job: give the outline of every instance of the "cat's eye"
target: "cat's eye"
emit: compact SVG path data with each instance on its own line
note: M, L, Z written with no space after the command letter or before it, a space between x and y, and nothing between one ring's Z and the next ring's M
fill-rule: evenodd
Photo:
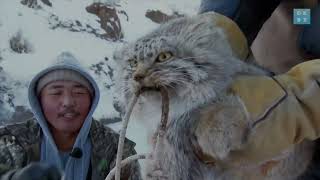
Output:
M163 62L168 60L173 56L172 52L168 52L170 51L166 52L161 52L158 56L156 60L158 62Z
M135 59L129 59L128 61L131 68L134 68L138 66L138 61Z

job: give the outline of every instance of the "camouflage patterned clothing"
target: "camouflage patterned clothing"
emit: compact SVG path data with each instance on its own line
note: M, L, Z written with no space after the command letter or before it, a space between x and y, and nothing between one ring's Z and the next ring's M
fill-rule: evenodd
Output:
M40 147L42 134L39 126L36 121L33 119L22 123L5 126L0 128L0 177L10 170L21 168L32 162L40 160ZM91 171L88 172L88 179L97 180L103 180L108 174L111 169L115 166L117 149L118 139L119 135L109 128L104 126L97 121L92 121L90 132L90 138L92 143L91 166ZM121 180L140 180L141 178L139 165L137 162L122 168ZM124 149L124 158L137 153L134 150L135 143L126 139Z

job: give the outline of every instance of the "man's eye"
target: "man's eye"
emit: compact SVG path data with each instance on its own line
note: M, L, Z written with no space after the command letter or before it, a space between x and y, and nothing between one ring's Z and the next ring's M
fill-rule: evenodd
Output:
M49 93L49 95L61 95L63 93L59 92L53 92Z
M76 91L72 92L75 94L86 94L88 93L84 90L78 90Z

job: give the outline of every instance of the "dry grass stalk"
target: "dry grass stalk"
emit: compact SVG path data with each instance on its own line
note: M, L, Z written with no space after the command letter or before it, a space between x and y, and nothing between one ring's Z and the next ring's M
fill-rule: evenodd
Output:
M128 108L129 106L129 108L126 113L123 121L120 135L119 139L117 156L116 159L116 171L115 178L116 180L120 180L121 168L121 162L123 154L123 149L125 138L125 136L129 120L130 116L132 112L133 108L137 101L141 92L142 91L139 91L135 93L134 96L130 102Z
M156 143L154 147L154 154L153 159L154 157L156 161L159 161L161 154L160 147L162 147L163 146L164 136L166 132L168 118L169 110L169 99L167 91L165 89L161 88L160 91L162 99L162 109L161 120L158 128L157 137ZM160 169L162 168L161 166Z
M153 154L137 154L129 157L123 160L122 159L123 153L123 149L125 137L126 132L128 124L133 108L136 103L138 99L140 94L144 91L148 90L149 89L141 90L135 94L135 95L130 102L129 107L129 108L126 113L124 118L120 135L119 140L117 156L116 163L116 167L111 170L105 180L112 180L112 179L115 173L116 180L120 180L121 168L122 167L134 161L141 159L148 159L151 157L158 161L160 157L161 151L159 150L161 146L163 143L164 136L166 132L169 110L169 98L168 94L166 90L161 88L160 91L162 98L162 111L161 120L158 128L157 135L157 140L153 150Z
M121 168L134 161L141 159L147 159L149 158L151 154L149 153L145 153L143 154L139 154L133 155L121 161ZM105 180L112 180L112 179L114 176L116 172L116 168L113 168L109 173Z

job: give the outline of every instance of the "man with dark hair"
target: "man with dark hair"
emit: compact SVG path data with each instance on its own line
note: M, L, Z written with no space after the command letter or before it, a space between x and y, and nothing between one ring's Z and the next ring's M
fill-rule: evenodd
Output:
M75 57L71 53L64 52L57 57L55 64L37 74L32 80L29 86L28 94L30 105L34 114L34 119L28 120L19 124L8 125L0 128L0 173L3 179L20 180L61 179L62 175L64 179L71 180L101 180L105 178L111 169L115 166L118 138L118 134L98 122L93 120L92 115L98 103L100 95L98 87L94 80L79 64ZM125 180L140 179L140 167L137 162L123 168L121 179ZM124 158L136 153L134 149L135 144L126 139L124 149Z

